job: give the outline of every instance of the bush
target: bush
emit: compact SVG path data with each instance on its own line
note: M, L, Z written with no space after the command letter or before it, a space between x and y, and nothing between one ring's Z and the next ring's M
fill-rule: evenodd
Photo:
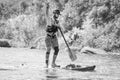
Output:
M13 39L12 39L15 43L16 41L16 46L20 44L17 43L22 43L23 45L23 47L27 47L33 42L31 42L38 34L39 33L37 29L40 27L38 25L40 24L37 23L39 18L37 15L21 15L13 19L9 19L7 23L7 25L9 25L13 31L12 32L11 34L13 35ZM14 46L14 43L13 44Z

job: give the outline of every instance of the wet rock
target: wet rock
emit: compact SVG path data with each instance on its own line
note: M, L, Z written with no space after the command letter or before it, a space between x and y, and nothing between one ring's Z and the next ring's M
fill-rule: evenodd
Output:
M30 47L30 49L37 49L35 48L37 47L34 46Z

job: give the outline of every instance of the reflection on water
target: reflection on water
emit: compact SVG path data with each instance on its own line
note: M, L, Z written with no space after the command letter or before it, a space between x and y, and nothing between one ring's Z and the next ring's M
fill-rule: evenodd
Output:
M59 78L57 74L57 70L53 69L47 69L45 70L46 74L46 77L45 75L46 79L47 80L49 80L52 79L50 80L55 79L57 80Z

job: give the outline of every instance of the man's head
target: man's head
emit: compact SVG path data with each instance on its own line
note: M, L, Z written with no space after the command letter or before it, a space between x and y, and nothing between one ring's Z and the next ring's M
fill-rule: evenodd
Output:
M60 14L61 16L60 12L61 11L57 9L53 11L54 17L56 20L59 16Z
M57 14L60 15L60 10L57 9L53 11L53 14Z

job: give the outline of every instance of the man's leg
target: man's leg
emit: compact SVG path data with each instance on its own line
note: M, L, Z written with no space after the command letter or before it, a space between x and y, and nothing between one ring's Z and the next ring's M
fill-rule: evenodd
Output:
M51 49L51 47L47 47L47 50L45 58L47 59L45 59L46 67L48 67L49 63L49 57Z
M51 39L48 37L46 37L45 41L47 49L45 59L46 67L48 67L49 63L49 57L51 49Z
M59 67L59 66L58 64L57 66L55 62L59 51L59 48L58 47L54 47L54 52L53 56L52 67Z
M58 55L59 50L59 46L57 37L55 37L53 38L51 44L52 42L52 47L54 50L53 59L52 63L52 67L58 67L60 66L56 65L55 61L56 63L56 59Z

